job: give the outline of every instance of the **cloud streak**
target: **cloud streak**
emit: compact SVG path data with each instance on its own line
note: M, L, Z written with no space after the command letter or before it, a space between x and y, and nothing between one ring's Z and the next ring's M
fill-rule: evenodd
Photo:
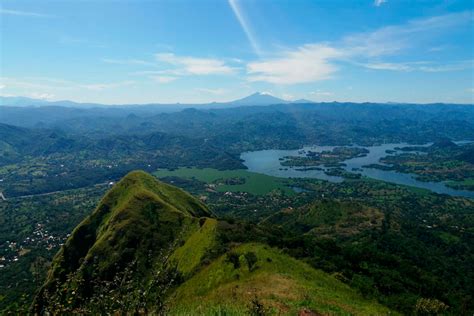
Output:
M374 0L374 5L378 7L382 5L388 1L386 0Z
M243 30L249 42L257 56L262 56L262 52L250 24L243 13L243 11L240 6L238 2L238 0L228 0L228 2L232 10Z
M178 56L172 53L160 53L155 55L157 61L175 66L176 68L168 70L170 74L179 74L186 75L184 74L197 75L227 75L235 73L236 69L229 66L222 60L218 59L208 58L201 58L186 56Z
M0 14L3 15L21 16L26 17L31 17L46 18L50 18L54 16L50 15L41 13L27 11L23 11L7 9L0 8Z
M139 65L150 66L154 66L157 64L152 62L136 59L118 59L106 58L102 58L102 61L109 64L128 65Z
M158 83L164 84L172 82L178 79L177 77L167 76L150 76L151 79Z
M408 72L417 71L434 73L435 72L442 72L457 71L471 69L474 67L474 61L470 60L468 61L462 61L450 63L442 64L423 61L419 62L397 63L388 63L384 62L378 63L371 63L360 65L369 69L380 70L397 71Z
M104 90L133 85L135 81L125 81L101 83L80 83L72 81L54 78L32 77L17 79L19 78L1 77L0 81L4 86L8 86L8 89L36 89L48 91L69 90L81 90L83 89L93 91L102 91ZM46 91L41 93L47 93Z
M383 27L374 31L354 34L345 37L338 42L328 43L317 43L307 44L290 51L281 52L278 57L250 62L247 66L248 81L260 81L275 84L296 84L313 82L333 78L341 64L345 63L377 70L407 71L439 72L448 71L455 71L472 68L472 61L448 63L443 65L426 62L419 63L392 63L380 60L380 58L397 54L405 50L418 47L430 38L435 37L439 32L448 30L459 25L468 24L472 19L470 12L456 13L422 19L413 20L401 25Z

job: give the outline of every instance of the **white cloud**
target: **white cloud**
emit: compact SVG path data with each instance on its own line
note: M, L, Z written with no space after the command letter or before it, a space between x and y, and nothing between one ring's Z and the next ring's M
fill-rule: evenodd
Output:
M160 62L162 62L176 66L176 68L169 71L176 72L184 74L197 75L226 75L235 73L236 69L229 66L222 60L218 59L206 58L201 58L185 56L178 56L172 53L160 53L155 55L156 59Z
M247 70L250 81L264 81L276 84L293 84L317 81L330 78L333 73L338 69L331 61L344 55L343 52L335 48L321 44L309 44L298 48L294 51L286 52L280 58L270 59L260 61L252 62L247 65Z
M401 25L387 26L371 32L359 33L344 37L341 41L332 43L316 43L308 44L298 47L293 50L280 53L278 57L254 61L247 64L248 81L261 81L276 84L297 84L329 79L338 71L337 63L347 63L376 70L409 71L437 72L446 71L453 71L470 68L473 64L462 64L454 63L442 65L419 62L411 63L393 63L379 60L382 57L386 57L407 49L421 46L431 38L436 37L439 31L445 31L453 27L466 24L472 19L470 12L456 13L422 19L413 20Z
M297 99L293 96L293 95L285 93L284 94L283 92L282 97L285 100L289 100L289 101Z
M222 95L228 92L226 89L220 89L222 88L217 89L199 88L194 89L199 92L203 92L208 94L217 95Z
M324 91L318 90L314 91L313 91L309 93L311 96L320 97L326 97L331 96L334 94L331 92Z
M0 89L4 89L6 86L7 85L1 84L0 85Z
M0 14L5 15L22 16L33 17L37 17L44 18L53 17L53 16L46 14L34 12L25 11L13 10L0 8Z
M169 83L174 81L178 78L175 77L169 76L150 76L150 78L159 83Z
M51 91L68 90L79 90L83 89L95 91L99 91L126 86L134 84L134 81L127 81L107 83L80 83L63 79L39 77L14 78L6 77L2 77L0 81L5 83L9 89L23 89L21 90L38 89Z
M400 71L410 72L414 71L429 72L444 72L465 70L470 69L474 67L473 61L464 61L454 62L443 64L436 63L424 61L418 62L396 63L377 62L373 63L361 64L361 66L371 69L377 70Z
M54 94L48 93L43 93L33 92L35 93L31 93L30 96L31 98L45 100L50 100L54 98L55 96Z
M461 12L426 18L412 20L405 24L399 25L386 26L371 32L359 33L348 36L343 39L342 46L347 49L350 49L352 53L373 57L393 54L405 49L420 45L425 41L431 38L435 38L438 34L437 32L464 24L468 24L472 19L470 12Z
M379 62L381 63L372 63L364 64L363 66L370 69L379 70L404 71L412 71L413 69L412 67L406 64L402 63L385 63Z
M374 5L378 7L387 2L387 0L374 0Z
M109 83L105 83L85 84L79 84L78 87L81 87L90 90L96 91L100 91L108 89L111 89L119 87L128 86L134 84L134 81L123 81L121 82Z
M137 59L116 59L106 58L102 58L102 61L106 63L112 64L127 65L138 65L153 66L157 64L155 63Z

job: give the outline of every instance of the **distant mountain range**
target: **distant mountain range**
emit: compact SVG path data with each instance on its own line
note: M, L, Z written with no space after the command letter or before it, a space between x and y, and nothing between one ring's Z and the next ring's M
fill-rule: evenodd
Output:
M112 105L115 106L158 106L178 108L192 107L207 108L221 108L231 106L259 106L279 104L304 103L315 103L313 101L302 99L294 101L285 100L271 95L267 93L258 92L240 99L228 102L215 102L204 104L183 104L179 103L175 104L162 104L158 103L146 104L124 104ZM55 101L50 101L42 99L36 99L18 96L19 97L10 97L0 96L0 105L8 106L25 107L34 106L32 107L47 106L57 106L79 108L107 107L112 106L98 103L81 103L67 100Z

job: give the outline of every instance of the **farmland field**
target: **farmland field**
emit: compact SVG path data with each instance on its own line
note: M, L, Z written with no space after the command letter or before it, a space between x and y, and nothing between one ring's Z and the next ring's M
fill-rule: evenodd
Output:
M224 192L228 191L233 192L246 192L257 195L263 195L275 190L280 190L287 194L294 194L294 192L289 186L290 180L270 176L251 172L244 170L219 170L211 168L206 168L202 169L196 168L179 168L174 170L159 169L153 174L159 178L169 177L192 178L210 184L215 184L215 188L217 191Z

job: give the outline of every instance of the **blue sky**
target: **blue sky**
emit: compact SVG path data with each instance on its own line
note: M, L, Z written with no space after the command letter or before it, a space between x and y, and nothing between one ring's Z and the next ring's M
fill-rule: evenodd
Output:
M24 96L57 100L67 99L82 102L97 102L111 104L140 103L195 103L233 100L257 91L267 92L286 99L306 98L316 101L393 102L427 103L432 102L474 103L474 22L472 1L333 0L319 1L290 0L286 1L255 0L189 1L180 0L154 1L126 0L116 1L44 1L0 0L0 94L6 96Z

